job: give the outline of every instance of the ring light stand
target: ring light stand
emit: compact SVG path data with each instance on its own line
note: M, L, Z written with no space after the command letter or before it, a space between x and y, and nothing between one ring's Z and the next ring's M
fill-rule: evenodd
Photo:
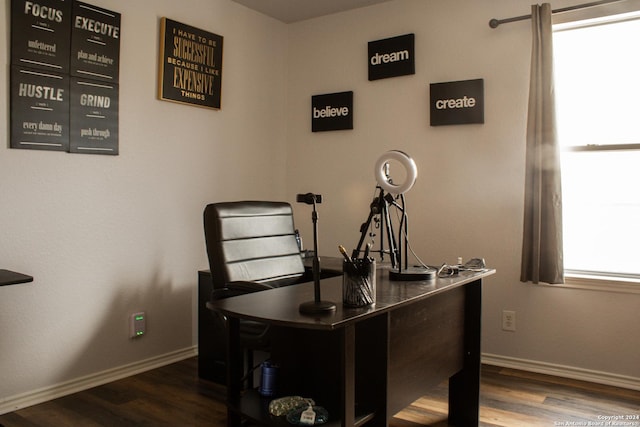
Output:
M386 229L392 268L389 274L390 280L399 281L428 280L435 277L435 269L427 267L408 267L408 217L406 211L404 193L410 190L414 184L417 177L417 168L412 158L402 151L396 150L391 150L381 156L376 162L374 170L375 177L378 184L379 195L373 201L368 219L361 227L361 238L353 254L355 258L360 251L368 229L374 216L380 215L382 224ZM398 161L406 169L406 180L401 184L395 184L389 174L389 166L391 161ZM389 213L390 205L401 211L400 230L400 236L397 243ZM382 235L380 246L381 259L384 259L383 237ZM400 199L401 204L396 203L396 199ZM404 242L400 241L404 234Z
M374 168L374 172L377 183L383 189L392 194L403 194L411 189L414 184L417 177L417 168L413 159L403 152L398 150L391 150L381 156L377 161ZM405 168L407 176L404 183L397 185L392 181L389 175L389 161L397 161Z

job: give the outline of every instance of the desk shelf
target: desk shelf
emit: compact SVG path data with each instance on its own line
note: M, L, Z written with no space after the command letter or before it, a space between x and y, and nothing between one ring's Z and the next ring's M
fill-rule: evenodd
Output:
M376 368L380 366L386 358L387 350L385 334L381 331L387 323L387 316L380 316L355 324L356 343L359 350L350 364L343 357L344 344L340 342L347 340L342 329L330 331L280 327L272 326L271 331L272 351L269 358L279 367L277 385L280 395L287 396L297 395L314 399L316 403L328 411L330 419L325 425L331 427L342 426L344 414L343 405L352 406L351 419L343 425L357 427L372 421L377 424L376 419L385 419L384 406L386 383L386 376L374 375ZM269 414L268 407L271 398L261 396L256 389L242 392L237 403L228 408L241 418L247 419L257 424L273 427L291 426L284 417L274 417ZM348 390L353 390L349 403L343 402L340 396L348 395ZM340 380L350 376L352 380Z
M242 416L242 417L258 424L273 427L293 427L286 419L286 416L277 417L270 414L268 410L268 406L272 398L263 397L255 390L250 390L245 392L241 398L240 403L237 407L229 408ZM364 414L356 415L354 426L357 427L363 425L375 417L375 413ZM341 421L337 414L329 413L330 420L321 426L325 427L341 427Z

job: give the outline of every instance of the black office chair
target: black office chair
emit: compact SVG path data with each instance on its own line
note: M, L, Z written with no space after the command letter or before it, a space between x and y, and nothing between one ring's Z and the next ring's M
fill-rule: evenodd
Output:
M284 202L252 201L214 203L207 205L204 211L204 222L205 240L213 283L212 301L238 295L298 283L302 278L305 271L295 234L291 204ZM259 322L240 321L240 336L241 342L246 351L246 364L248 370L252 368L254 350L268 350L269 342L269 331L267 326ZM218 313L213 314L219 323L218 330L226 331L226 318ZM221 348L226 341L223 337L211 337L220 341Z

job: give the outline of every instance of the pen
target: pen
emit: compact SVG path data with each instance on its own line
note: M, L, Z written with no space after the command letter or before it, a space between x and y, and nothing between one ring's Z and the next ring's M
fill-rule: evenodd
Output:
M353 261L348 255L344 246L340 245L338 245L338 248L340 252L348 263L350 263L357 271L357 267Z

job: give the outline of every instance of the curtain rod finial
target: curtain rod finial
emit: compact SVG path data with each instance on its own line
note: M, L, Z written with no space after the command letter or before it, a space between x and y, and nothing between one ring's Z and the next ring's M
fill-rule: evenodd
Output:
M498 27L500 24L499 20L498 20L494 18L489 21L489 26L494 29Z

